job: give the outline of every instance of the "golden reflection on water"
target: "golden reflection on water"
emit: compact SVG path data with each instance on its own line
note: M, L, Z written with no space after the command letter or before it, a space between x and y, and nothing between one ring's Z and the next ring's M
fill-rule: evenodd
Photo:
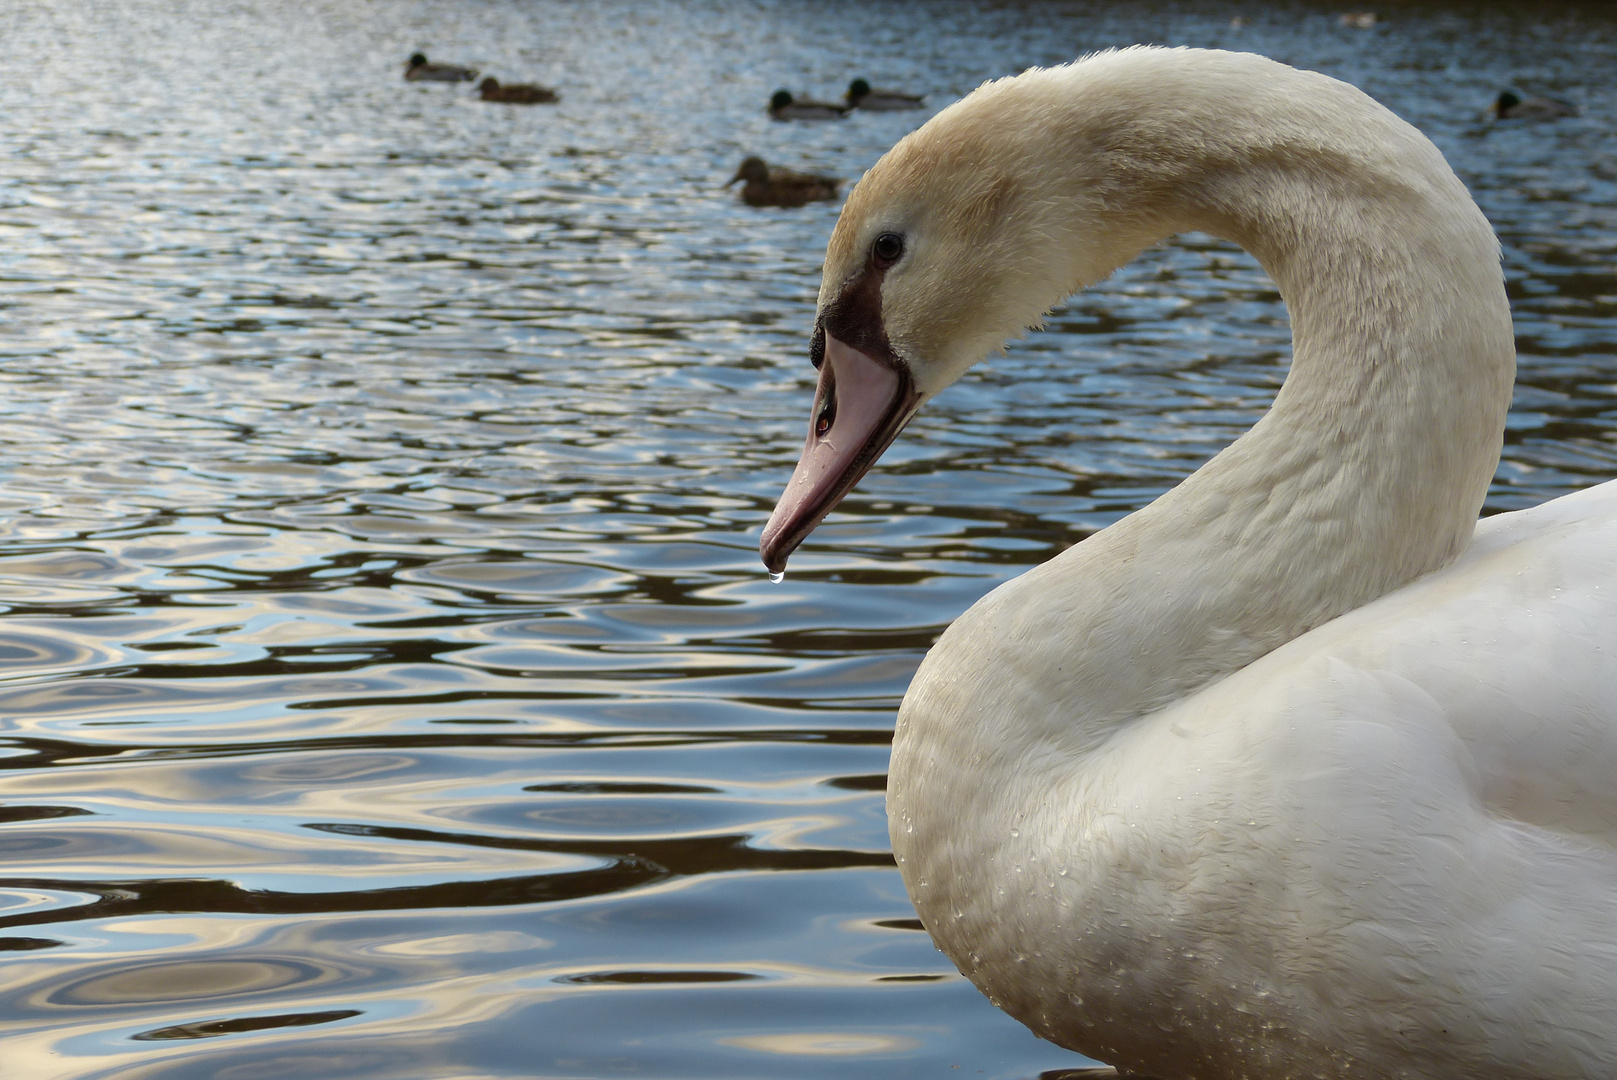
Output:
M840 1057L895 1054L911 1050L918 1046L918 1041L912 1038L848 1032L795 1032L791 1033L731 1037L719 1040L723 1044L772 1054Z
M320 981L325 974L305 964L265 959L233 959L227 960L160 963L145 963L84 978L52 991L44 1001L55 1006L97 1006L127 1004L153 1004L233 997L274 992L294 985Z

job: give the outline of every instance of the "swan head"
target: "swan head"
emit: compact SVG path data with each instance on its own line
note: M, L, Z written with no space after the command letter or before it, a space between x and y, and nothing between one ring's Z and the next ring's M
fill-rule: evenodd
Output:
M829 243L809 356L821 374L803 455L763 534L759 552L769 570L783 571L787 557L872 465L923 403L962 376L969 367L1039 323L1048 309L1073 291L1109 274L1161 233L1130 227L1139 198L1123 202L1105 159L1106 108L1100 108L1096 125L1073 123L1073 109L1052 107L1073 94L1072 67L1033 71L985 85L910 134L873 166L850 194Z

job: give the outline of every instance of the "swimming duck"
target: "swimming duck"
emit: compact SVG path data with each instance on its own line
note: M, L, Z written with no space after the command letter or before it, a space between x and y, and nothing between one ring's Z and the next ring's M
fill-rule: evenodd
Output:
M552 89L530 84L516 84L502 85L495 77L485 77L479 85L480 98L485 101L501 103L523 104L556 103L559 99L557 93Z
M1562 100L1540 96L1522 98L1510 90L1500 92L1493 109L1494 114L1497 119L1516 119L1545 120L1578 115L1580 110L1576 105Z
M456 65L440 63L429 63L425 54L418 52L411 55L405 67L404 78L409 81L461 82L474 80L478 72L474 69Z
M1253 252L1289 305L1294 341L1288 374L1269 411L1243 436L1158 500L992 591L944 631L919 668L899 710L888 782L889 837L908 893L933 940L989 999L1043 1037L1140 1076L1205 1080L1596 1080L1617 1075L1617 481L1478 522L1498 461L1515 368L1513 329L1494 232L1431 141L1353 86L1248 54L1138 47L987 84L903 139L853 189L829 241L811 351L820 379L802 457L762 536L761 557L774 572L926 402L1069 295L1176 232L1212 232Z
M821 120L845 118L851 107L837 103L795 99L791 93L783 89L774 93L768 107L769 116L776 120Z
M760 157L750 156L743 160L735 175L725 186L741 181L745 181L740 193L743 201L752 206L798 207L812 201L832 200L836 198L841 181L835 178L797 172L783 168L770 168Z
M846 95L848 107L874 111L895 111L922 108L923 96L885 89L874 89L864 78L855 78L849 85Z

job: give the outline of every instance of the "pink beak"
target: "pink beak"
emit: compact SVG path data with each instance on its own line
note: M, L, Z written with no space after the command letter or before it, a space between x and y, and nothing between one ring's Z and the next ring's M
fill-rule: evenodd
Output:
M905 370L871 357L826 333L816 402L808 436L801 458L763 533L760 545L761 559L771 572L783 572L787 558L869 469L913 415L921 400Z

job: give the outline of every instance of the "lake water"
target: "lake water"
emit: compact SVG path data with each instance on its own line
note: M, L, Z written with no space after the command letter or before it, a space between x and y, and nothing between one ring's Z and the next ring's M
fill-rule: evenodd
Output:
M1192 235L1155 249L934 402L772 587L755 557L757 535L800 449L814 379L805 350L834 204L754 211L721 186L745 154L854 179L906 131L986 78L1140 41L1247 48L1355 82L1435 138L1500 231L1519 335L1521 382L1490 510L1525 506L1617 474L1617 18L1605 5L1377 4L1373 28L1341 26L1342 3L550 3L513 0L188 0L7 3L0 30L0 740L0 1075L40 1078L983 1077L1026 1080L1085 1061L1032 1037L964 983L918 928L888 851L882 796L893 712L925 648L978 595L1162 493L1255 420L1287 371L1284 307L1256 263L1228 244ZM926 93L928 109L816 125L771 123L762 106L777 86L833 97L856 75ZM403 83L402 60L414 50L560 90L557 107L484 105L465 87ZM1485 123L1494 94L1509 85L1578 101L1584 115L1550 124Z

